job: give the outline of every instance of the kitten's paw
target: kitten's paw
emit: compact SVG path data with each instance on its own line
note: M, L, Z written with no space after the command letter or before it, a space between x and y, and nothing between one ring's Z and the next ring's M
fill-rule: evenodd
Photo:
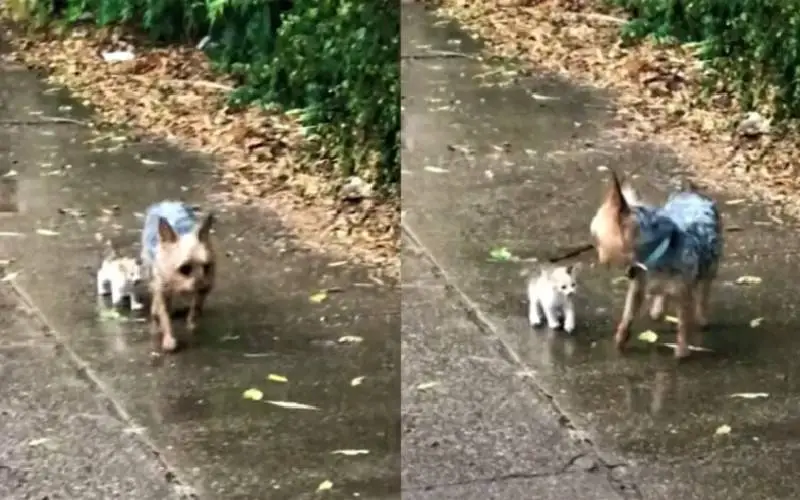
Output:
M143 309L144 307L143 303L131 301L131 310L134 311L139 311Z
M529 323L531 327L538 327L542 326L543 322L542 318L538 317L529 317Z
M548 320L547 324L550 329L555 330L561 328L561 323L556 320Z
M564 331L568 333L572 333L575 329L575 325L574 321L565 321L564 325L563 326Z

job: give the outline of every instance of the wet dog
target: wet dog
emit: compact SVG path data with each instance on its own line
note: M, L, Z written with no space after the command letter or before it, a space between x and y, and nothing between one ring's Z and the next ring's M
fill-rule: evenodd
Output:
M155 339L162 350L170 352L176 349L177 343L172 330L170 311L174 299L183 296L188 296L191 300L187 318L187 330L193 333L207 296L213 288L215 279L215 256L210 233L214 218L210 212L199 222L192 208L184 203L172 201L164 201L150 206L147 210L142 235L142 260L148 273L149 286L152 295L151 310L151 325Z
M679 320L675 353L676 358L685 358L689 353L689 340L697 327L706 327L708 320L708 305L711 286L716 276L723 249L722 221L716 203L708 197L691 190L673 193L663 206L644 204L629 183L621 184L616 174L611 170L611 180L601 205L592 219L590 228L600 264L627 267L630 279L623 313L615 333L615 345L622 350L629 339L631 325L641 306L646 290L653 296L649 315L654 319L662 318L669 298L676 299Z

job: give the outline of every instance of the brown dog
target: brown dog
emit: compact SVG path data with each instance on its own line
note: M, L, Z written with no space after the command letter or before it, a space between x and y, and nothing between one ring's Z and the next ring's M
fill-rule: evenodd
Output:
M674 192L663 206L653 206L642 203L630 184L623 186L612 170L611 180L601 205L594 216L590 227L600 264L616 265L628 269L630 280L623 313L616 330L615 341L618 348L622 349L628 341L631 325L643 302L645 291L649 289L653 296L650 314L656 320L663 316L668 295L677 299L679 321L675 354L679 359L689 355L689 339L696 325L703 327L707 324L708 304L711 285L716 276L723 249L722 222L715 202L709 198L693 191Z
M215 254L211 239L211 228L215 217L209 213L198 223L191 207L180 202L165 201L153 205L148 209L142 236L142 259L149 271L150 290L152 294L151 311L151 322L154 338L164 351L174 351L178 344L173 334L170 313L174 298L188 295L191 299L187 320L187 330L192 333L202 312L206 298L214 286L215 276Z

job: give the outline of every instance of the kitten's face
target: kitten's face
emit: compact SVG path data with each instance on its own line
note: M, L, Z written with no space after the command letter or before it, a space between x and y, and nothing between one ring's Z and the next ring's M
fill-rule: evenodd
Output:
M572 297L575 293L577 289L577 283L576 279L577 271L577 266L562 266L554 269L550 275L550 281L557 293L561 294L567 297Z
M210 240L210 230L213 219L208 215L195 232L181 236L177 235L166 222L162 220L159 226L159 233L160 241L155 264L162 287L173 292L182 293L193 292L210 288L213 284L215 273L215 261L213 249Z
M142 266L135 258L121 258L118 262L119 267L125 276L127 281L131 283L138 283L142 281Z

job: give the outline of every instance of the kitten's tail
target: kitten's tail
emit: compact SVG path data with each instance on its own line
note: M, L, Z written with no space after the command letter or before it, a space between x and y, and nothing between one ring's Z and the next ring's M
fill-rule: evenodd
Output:
M117 247L110 238L105 240L104 247L104 252L103 256L104 260L111 260L115 259L119 257L119 252Z

